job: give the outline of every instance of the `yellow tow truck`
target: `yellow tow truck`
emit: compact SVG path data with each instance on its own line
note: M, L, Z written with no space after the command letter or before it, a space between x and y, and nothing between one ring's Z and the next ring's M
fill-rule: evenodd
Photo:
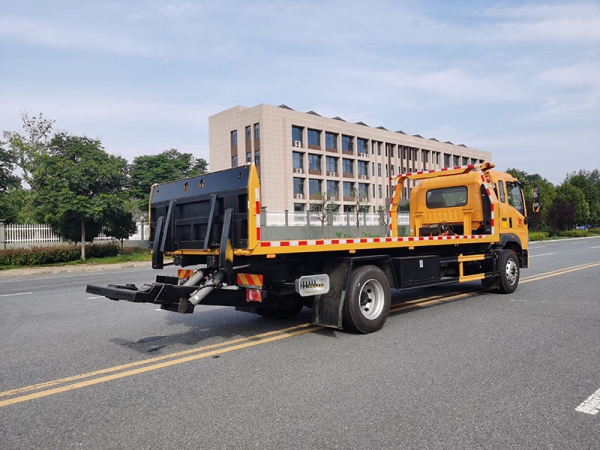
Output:
M521 268L528 268L528 218L523 192L518 180L506 173L495 171L492 163L487 163L404 174L395 177L395 186L390 208L389 235L379 237L261 241L261 190L256 169L252 164L153 186L149 205L153 269L163 269L165 257L172 258L172 264L191 269L179 270L179 276L158 276L155 282L138 287L132 284L102 286L88 285L87 292L113 299L160 304L162 309L182 313L192 313L197 305L224 305L269 317L292 318L305 306L312 308L314 324L366 333L377 331L385 324L391 305L391 289L406 289L450 283L480 281L485 288L511 294L518 287ZM403 184L408 179L419 181L410 193L410 232L408 236L399 236L397 215Z

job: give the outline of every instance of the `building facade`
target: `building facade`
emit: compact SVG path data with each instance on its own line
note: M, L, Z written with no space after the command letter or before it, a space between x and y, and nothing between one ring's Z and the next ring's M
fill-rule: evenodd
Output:
M324 206L334 210L379 212L388 208L394 184L392 178L403 173L452 167L491 160L491 153L451 143L406 134L401 131L390 131L382 127L371 127L361 122L349 123L339 117L326 118L312 111L306 113L293 110L286 105L276 106L262 104L251 108L236 106L209 117L210 169L216 171L254 162L258 169L262 187L261 204L270 211L304 211ZM406 200L412 186L408 181L402 194Z

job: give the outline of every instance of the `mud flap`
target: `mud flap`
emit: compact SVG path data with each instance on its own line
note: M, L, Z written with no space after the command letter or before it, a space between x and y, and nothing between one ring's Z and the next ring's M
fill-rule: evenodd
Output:
M344 300L346 295L348 279L352 264L352 259L338 261L325 270L330 279L330 291L326 294L315 296L313 304L313 315L312 322L316 325L335 328L342 329L343 312Z

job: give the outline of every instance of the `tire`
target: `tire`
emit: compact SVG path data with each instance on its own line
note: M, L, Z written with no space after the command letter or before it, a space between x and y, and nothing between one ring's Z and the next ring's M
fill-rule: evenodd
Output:
M360 333L370 333L381 329L388 317L391 303L391 292L389 282L383 271L375 266L362 266L353 271L351 275L343 308L343 327L349 330Z
M508 249L500 252L499 261L499 282L498 291L504 294L509 294L514 292L517 288L520 276L520 271L518 259L514 251Z
M261 316L267 318L282 320L290 319L294 317L300 313L304 306L303 298L298 295L294 295L293 300L289 306L285 308L256 308L256 312Z

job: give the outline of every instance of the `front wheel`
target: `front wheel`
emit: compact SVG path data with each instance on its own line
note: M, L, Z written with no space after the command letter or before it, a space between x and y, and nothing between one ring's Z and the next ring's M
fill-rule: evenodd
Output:
M343 327L356 332L365 333L374 332L382 328L389 314L391 302L391 292L389 282L383 271L378 266L362 266L353 271L350 277L349 286L343 306Z
M517 288L520 276L520 270L517 257L514 251L509 249L501 251L499 258L499 269L500 273L499 292L506 294L513 293Z

